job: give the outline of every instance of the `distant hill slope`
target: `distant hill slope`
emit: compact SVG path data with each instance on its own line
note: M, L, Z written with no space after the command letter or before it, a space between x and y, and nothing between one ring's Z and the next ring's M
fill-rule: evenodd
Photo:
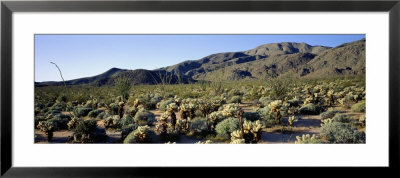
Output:
M196 82L190 78L182 76L183 77L179 77L171 73L164 71L158 71L154 70L154 71L142 69L130 70L113 68L99 75L93 76L94 77L89 77L65 81L66 85L73 85L88 84L93 86L114 85L115 80L119 78L124 77L129 78L132 83L136 85L143 84L159 84L163 81L173 84L179 83L183 83ZM60 86L65 84L62 82L35 82L35 86L39 87L44 86Z
M328 77L344 75L361 75L365 74L365 46L366 40L362 39L354 42L343 44L333 48L322 46L312 46L305 43L298 43L288 42L265 44L249 50L240 52L230 52L213 54L197 60L192 60L186 61L170 66L154 70L136 69L138 70L129 70L113 68L99 75L89 77L66 81L66 85L71 85L88 84L97 86L108 85L113 85L115 80L120 77L127 77L135 84L154 84L161 83L161 79L168 79L170 84L195 82L197 80L225 80L229 81L238 80L249 80L273 78L286 77ZM63 82L35 82L35 86L59 85L63 85Z

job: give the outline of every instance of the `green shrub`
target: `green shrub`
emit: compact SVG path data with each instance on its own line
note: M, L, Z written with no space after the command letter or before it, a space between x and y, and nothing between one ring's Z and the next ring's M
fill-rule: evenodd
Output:
M120 119L120 124L119 124L121 128L124 127L128 126L129 125L134 124L134 119L129 115L124 115L123 118Z
M130 133L138 128L138 125L135 123L127 125L126 125L121 128L121 140L123 141L129 133Z
M237 118L230 117L220 122L216 125L216 131L217 135L223 138L228 139L230 138L230 134L234 131L239 129L239 123Z
M96 118L100 113L105 112L102 110L93 110L89 112L88 115L88 116L92 118Z
M365 133L359 131L354 127L347 123L335 122L330 122L332 123L327 123L322 126L321 129L321 136L325 138L331 143L365 143Z
M303 106L299 109L300 114L309 115L316 115L320 114L321 108L319 106L312 103L308 103L310 104L307 104Z
M94 120L81 120L83 121L78 121L78 122L74 129L73 130L75 133L80 134L89 134L95 132L95 130L97 126L97 122Z
M162 111L167 111L168 107L169 104L174 103L175 103L174 99L172 98L170 98L166 100L160 102L160 108L158 108Z
M89 112L93 110L92 108L79 107L75 107L73 112L76 117L82 117L87 116Z
M341 113L341 111L332 110L329 110L327 111L326 111L320 114L322 120L329 119L327 118L332 118L336 115L334 114Z
M109 106L109 110L111 115L115 115L118 114L118 109L119 107L118 103L111 103Z
M129 78L117 78L119 79L115 80L115 87L117 92L124 100L128 99L129 95L129 92L132 86L131 82L130 82Z
M271 115L271 111L269 107L263 107L265 108L260 108L256 111L259 115L261 119L262 120L264 121L266 125L274 125L275 123L275 119L273 115L272 113Z
M129 135L128 134L124 140L124 143L157 143L158 141L157 135L156 135L154 131L150 129L150 127L146 125L147 126L139 126L136 130L132 131Z
M190 126L190 130L192 130L196 132L206 132L208 131L207 118L199 117L197 117L192 120L191 119Z
M139 125L151 125L156 121L155 116L154 114L145 109L140 109L136 114L134 118L135 123L137 123Z
M238 96L234 95L236 96L232 96L229 102L232 103L241 103L241 98L242 97Z
M108 117L109 116L111 115L109 115L105 112L100 112L97 116L97 118L102 119L104 119Z
M262 97L259 99L259 103L263 104L261 105L263 106L267 106L274 100L272 100L268 97Z
M52 102L48 102L46 105L46 107L50 107L54 105L56 103Z
M55 122L54 125L55 125L55 129L53 130L59 130L68 129L68 125L67 127L68 122L72 119L68 116L64 115L59 115L54 117L51 119L47 121L51 122Z
M364 99L363 101L361 101L353 105L352 104L351 110L355 112L365 112L366 110L366 103Z
M349 116L345 114L338 113L332 118L333 122L341 122L345 123L350 121L350 120Z
M59 102L54 104L48 109L53 110L65 111L67 107L67 104L64 102Z
M131 117L135 117L136 111L137 113L137 108L133 107L131 107L125 110L125 114L127 114L131 116Z

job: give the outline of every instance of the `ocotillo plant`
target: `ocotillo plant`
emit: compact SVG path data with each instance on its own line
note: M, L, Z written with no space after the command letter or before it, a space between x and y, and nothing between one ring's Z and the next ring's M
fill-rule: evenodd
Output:
M55 65L59 71L61 77L63 81L65 89L65 92L67 92L67 87L64 79L62 75L62 73L60 69L56 63L52 62L50 62L50 63Z

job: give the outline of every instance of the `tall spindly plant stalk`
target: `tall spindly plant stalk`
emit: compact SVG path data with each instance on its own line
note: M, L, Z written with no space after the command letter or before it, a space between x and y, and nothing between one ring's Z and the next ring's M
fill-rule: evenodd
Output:
M65 91L67 94L67 87L64 79L62 75L62 73L60 69L56 63L52 62L50 62L50 63L55 65L59 71L61 77L63 81L65 87Z

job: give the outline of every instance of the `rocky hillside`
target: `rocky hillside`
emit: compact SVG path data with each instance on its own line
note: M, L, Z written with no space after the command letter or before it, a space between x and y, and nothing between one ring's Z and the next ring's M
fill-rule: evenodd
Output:
M157 84L166 81L171 84L180 83L187 83L194 82L198 80L225 80L229 81L240 80L252 80L285 77L328 77L346 75L365 75L365 49L366 39L350 42L333 48L322 46L312 46L305 43L296 43L290 42L274 43L262 45L250 50L238 52L230 52L213 54L197 60L184 61L175 65L153 70L138 69L136 70L128 70L113 68L100 75L78 79L66 81L66 85L92 84L96 86L109 85L113 85L115 79L121 77L128 77L135 84ZM56 85L63 85L63 82L43 82L34 84L37 86Z

